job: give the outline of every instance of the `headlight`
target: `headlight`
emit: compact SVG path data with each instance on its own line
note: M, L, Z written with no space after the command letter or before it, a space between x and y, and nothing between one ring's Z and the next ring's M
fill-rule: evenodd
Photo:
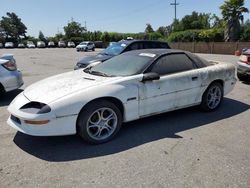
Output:
M35 102L31 102L29 103L28 103L21 107L20 110L24 112L35 114L42 114L49 113L51 110L51 108L47 105L43 103Z

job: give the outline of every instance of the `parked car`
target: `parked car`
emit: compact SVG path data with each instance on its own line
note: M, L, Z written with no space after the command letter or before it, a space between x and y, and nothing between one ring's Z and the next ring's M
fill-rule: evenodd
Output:
M3 48L3 43L0 43L0 48Z
M18 48L25 48L25 45L23 43L19 43L18 46Z
M34 43L32 42L34 41L27 41L27 46L26 44L27 48L35 48L36 47Z
M14 48L14 43L12 42L6 42L5 44L5 48Z
M70 48L75 48L75 43L71 41L67 43L67 46Z
M112 42L112 44L108 46L105 50L96 55L85 57L79 61L77 63L74 68L76 70L82 68L84 68L93 63L103 62L115 56L123 53L128 51L141 49L145 49L160 48L168 49L170 48L168 44L169 43L157 41L137 40L121 40L123 41L116 42Z
M8 120L8 124L18 130L26 134L37 136L44 136L67 135L78 133L85 141L96 144L107 142L113 138L118 132L123 122L127 122L165 112L192 106L199 105L204 111L214 111L220 106L224 95L228 94L234 87L236 83L236 68L233 64L216 62L208 62L191 53L178 50L164 49L147 49L127 52L94 66L81 70L74 71L57 75L38 82L25 89L23 93L19 94L7 108L11 115Z
M48 48L52 48L55 47L55 43L53 41L49 41L48 44Z
M22 73L18 70L17 69L16 62L12 54L6 54L0 57L0 95L5 94L3 93L7 92L20 88L23 84Z
M41 41L38 41L37 43L37 47L40 48L45 48L46 46L45 42Z
M242 51L242 55L239 57L239 61L237 63L237 75L239 79L240 80L244 81L248 79L250 79L250 49L244 49L246 50Z
M61 48L65 48L66 47L66 43L63 41L59 41L58 43L58 47Z
M90 50L95 51L95 46L94 42L89 41L86 41L82 42L78 45L76 47L77 52L83 51L87 51Z

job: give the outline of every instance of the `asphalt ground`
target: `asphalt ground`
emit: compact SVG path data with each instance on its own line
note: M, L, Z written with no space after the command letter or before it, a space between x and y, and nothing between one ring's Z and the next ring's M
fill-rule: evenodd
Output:
M226 96L221 106L217 111L210 113L201 112L197 107L188 108L143 119L124 124L118 136L110 142L100 145L87 145L78 135L58 137L34 137L22 134L7 125L6 121L8 117L7 107L13 98L27 86L41 79L63 72L71 71L78 60L84 56L93 54L97 52L77 52L73 49L0 49L0 55L4 53L14 53L19 68L23 73L25 85L21 89L7 94L0 99L0 187L54 187L151 187L209 187L213 188L234 187L250 188L250 82L242 82L238 81L234 90ZM238 58L234 56L220 55L197 54L207 59L236 63Z

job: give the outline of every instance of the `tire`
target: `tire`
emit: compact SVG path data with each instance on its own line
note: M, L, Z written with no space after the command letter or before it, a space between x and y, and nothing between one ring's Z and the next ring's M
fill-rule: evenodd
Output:
M92 51L95 51L95 48L92 48Z
M240 81L246 81L247 80L247 76L238 72L237 71L237 76Z
M117 107L116 105L108 101L104 100L98 100L100 101L93 102L89 104L81 110L81 111L78 117L77 124L77 131L80 136L87 142L93 144L99 144L107 142L111 140L119 131L121 127L122 121L122 116L121 112Z
M204 93L202 97L202 101L200 105L201 109L208 112L211 111L215 111L220 105L223 99L223 88L221 84L217 82L215 82L210 85Z
M1 83L0 84L0 96L3 96L5 94L5 90Z

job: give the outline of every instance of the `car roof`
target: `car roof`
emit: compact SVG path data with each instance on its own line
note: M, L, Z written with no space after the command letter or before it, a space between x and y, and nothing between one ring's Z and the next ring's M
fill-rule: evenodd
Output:
M142 53L155 54L157 56L158 56L174 53L186 53L186 51L175 49L143 49L139 50L134 50L126 52L126 54L133 54L138 55Z
M134 39L132 40L122 40L118 41L118 43L122 43L128 45L135 42L147 42L162 43L166 43L168 42L153 40L138 40Z

